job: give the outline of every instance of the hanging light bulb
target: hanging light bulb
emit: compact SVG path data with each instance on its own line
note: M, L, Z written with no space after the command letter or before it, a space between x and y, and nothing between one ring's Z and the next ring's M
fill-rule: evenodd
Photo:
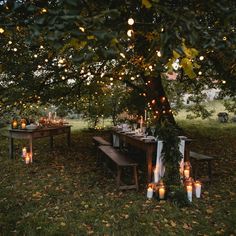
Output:
M134 33L135 32L131 29L130 28L127 32L128 37L132 37Z
M134 19L133 18L129 18L128 20L128 24L131 25L135 24L134 23Z

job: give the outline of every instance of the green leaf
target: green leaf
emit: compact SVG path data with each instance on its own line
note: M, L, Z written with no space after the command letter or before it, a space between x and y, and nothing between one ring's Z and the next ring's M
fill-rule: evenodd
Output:
M142 0L142 5L143 5L148 9L152 7L152 5L149 0Z
M180 54L174 50L173 49L173 53L174 59L178 59L180 56Z

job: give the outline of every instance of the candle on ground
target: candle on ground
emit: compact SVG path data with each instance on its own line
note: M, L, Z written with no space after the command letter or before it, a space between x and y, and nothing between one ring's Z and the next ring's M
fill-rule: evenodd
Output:
M153 197L153 189L150 185L147 190L147 198L150 199Z
M25 158L26 157L27 151L26 147L23 147L22 150L22 157Z
M165 195L165 190L164 186L161 186L159 189L159 198L160 200L164 199Z
M200 198L201 194L201 183L198 181L196 181L195 184L195 193L197 198Z
M28 164L30 163L30 156L28 152L25 158L25 163Z
M187 196L189 201L192 202L192 185L187 185Z
M190 170L189 169L185 169L184 172L184 176L185 178L189 178L190 176Z

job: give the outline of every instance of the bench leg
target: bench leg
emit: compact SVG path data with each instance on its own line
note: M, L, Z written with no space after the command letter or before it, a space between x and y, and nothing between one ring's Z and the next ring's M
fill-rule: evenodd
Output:
M137 170L137 166L134 166L133 169L134 174L134 178L135 182L136 190L138 190L138 179Z
M119 189L121 182L121 169L118 165L117 167L117 186Z

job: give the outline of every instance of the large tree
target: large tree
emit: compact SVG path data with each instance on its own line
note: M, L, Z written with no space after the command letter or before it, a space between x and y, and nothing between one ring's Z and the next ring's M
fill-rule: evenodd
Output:
M31 93L40 97L42 101L52 99L64 98L69 94L72 100L77 99L81 91L82 84L87 81L87 77L92 75L91 83L96 83L101 79L98 75L109 77L122 81L135 90L139 91L157 119L168 116L170 121L174 122L170 105L166 92L171 86L171 82L165 82L166 88L164 90L163 81L166 73L175 71L178 75L176 80L184 85L180 89L192 92L199 96L206 85L210 87L221 87L227 94L234 95L235 87L235 42L235 2L227 0L218 2L212 1L152 1L148 0L136 1L79 1L65 0L63 1L1 1L1 70L6 81L2 86L2 106L6 100L7 91L19 92L18 99L28 98ZM40 68L42 73L34 74ZM14 48L22 51L21 53L14 51ZM61 61L61 67L56 66ZM67 74L63 75L66 69ZM182 91L178 91L180 96ZM9 100L9 105L13 101Z

